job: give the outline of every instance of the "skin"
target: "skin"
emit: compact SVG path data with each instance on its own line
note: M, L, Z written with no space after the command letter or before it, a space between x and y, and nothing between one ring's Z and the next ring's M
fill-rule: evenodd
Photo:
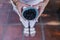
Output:
M40 16L43 12L49 1L50 0L44 0L44 1L38 4L31 6L35 8L38 7L39 7L39 10L40 12L37 18L41 17ZM21 8L25 6L27 7L30 6L30 5L22 3L18 0L13 0L16 4L16 6L18 10L20 13L21 16Z

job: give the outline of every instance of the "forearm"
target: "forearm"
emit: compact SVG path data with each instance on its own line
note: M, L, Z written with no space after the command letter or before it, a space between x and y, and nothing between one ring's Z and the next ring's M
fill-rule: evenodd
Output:
M50 0L46 0L39 5L40 7L40 11L39 9L40 12L38 18L40 17L43 12L49 1Z

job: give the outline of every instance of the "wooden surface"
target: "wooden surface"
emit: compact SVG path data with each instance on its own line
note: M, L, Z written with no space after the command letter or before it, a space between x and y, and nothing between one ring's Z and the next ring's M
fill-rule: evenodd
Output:
M59 26L60 22L57 20L59 20L58 15L56 13L48 11L47 9L46 12L43 13L39 19L39 21L40 22L36 23L35 27L37 32L36 35L37 36L31 37L32 36L26 37L24 36L23 31L23 26L19 20L19 16L16 14L18 13L16 13L12 10L12 6L9 2L9 0L0 0L0 40L60 40L60 24ZM43 34L44 34L44 35L43 36Z

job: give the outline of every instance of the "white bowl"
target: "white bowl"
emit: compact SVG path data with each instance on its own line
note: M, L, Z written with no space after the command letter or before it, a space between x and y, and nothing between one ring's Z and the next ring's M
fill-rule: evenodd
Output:
M35 5L41 2L43 2L43 0L20 0L20 2L30 5Z

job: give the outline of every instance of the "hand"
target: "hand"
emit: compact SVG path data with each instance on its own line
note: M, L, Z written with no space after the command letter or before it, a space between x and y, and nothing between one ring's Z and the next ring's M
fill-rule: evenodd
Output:
M49 1L50 0L44 0L44 1L39 3L39 4L34 5L31 7L36 7L34 8L39 7L39 10L40 12L37 18L39 18L43 12ZM30 5L22 3L22 2L19 1L21 0L13 0L16 4L16 6L21 16L22 11L21 13L21 11L22 7L26 7L30 6Z
M37 18L39 18L43 12L49 1L50 0L44 0L44 1L36 5L34 5L35 9L37 7L39 7L39 10L40 12Z

